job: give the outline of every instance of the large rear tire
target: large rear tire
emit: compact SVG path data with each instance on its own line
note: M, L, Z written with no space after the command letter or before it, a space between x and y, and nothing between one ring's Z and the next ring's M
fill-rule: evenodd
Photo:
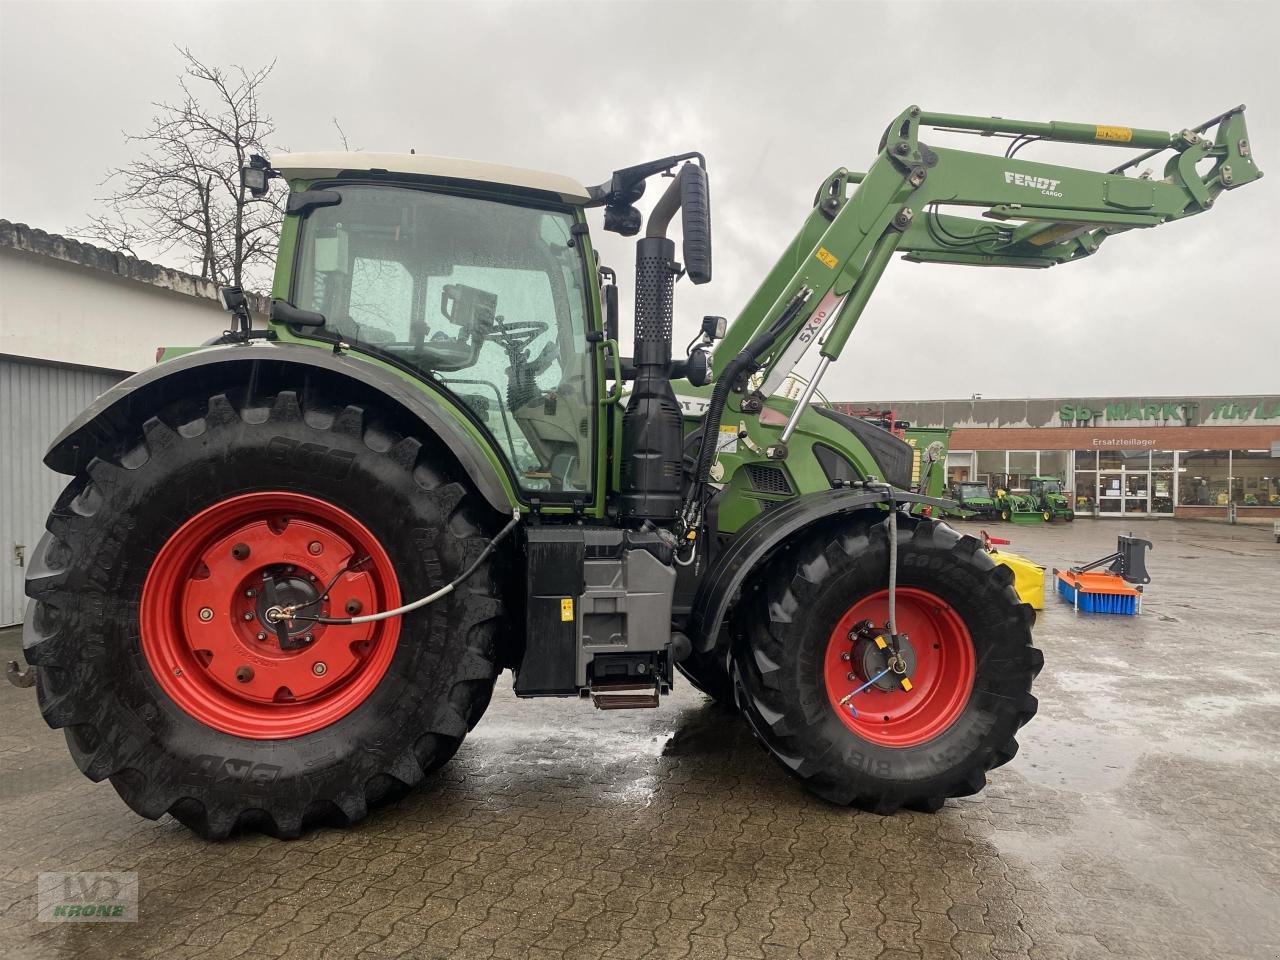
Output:
M63 729L76 764L93 781L108 779L133 810L154 820L167 812L206 838L218 839L243 828L290 838L312 823L353 823L371 806L400 795L450 758L488 705L496 675L501 608L492 561L442 602L371 626L296 625L284 650L262 611L264 577L332 616L386 609L430 592L456 577L486 544L474 496L445 466L452 462L431 437L406 435L406 426L374 411L283 391L235 405L224 394L174 403L146 422L141 435L122 440L114 456L94 460L61 494L30 564L24 648L28 661L39 666L38 699L48 725ZM332 580L329 600L317 599Z
M829 801L889 813L903 806L936 811L947 798L973 794L984 787L988 770L1011 760L1017 751L1016 730L1034 715L1038 703L1029 691L1043 660L1031 643L1032 609L1017 598L1008 568L994 563L973 536L962 536L944 523L899 516L897 623L912 647L912 688L866 689L841 706L840 700L873 678L877 654L855 646L849 635L864 618L882 630L887 617L888 522L884 519L855 518L810 537L775 558L742 614L745 623L732 660L739 704L758 737L807 788Z

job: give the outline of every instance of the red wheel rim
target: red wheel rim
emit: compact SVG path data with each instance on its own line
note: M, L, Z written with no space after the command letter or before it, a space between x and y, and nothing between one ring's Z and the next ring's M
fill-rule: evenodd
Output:
M896 616L898 633L907 635L915 654L915 667L910 676L911 690L897 686L891 692L872 687L855 695L850 702L858 715L839 702L872 678L861 676L852 661L844 658L854 647L849 635L855 624L866 619L882 628L888 617L888 590L881 591L857 601L843 615L830 635L824 662L824 678L830 704L845 725L857 736L880 745L902 748L925 743L945 731L963 712L974 686L976 660L971 636L962 619L946 601L924 590L899 587L896 592Z
M389 556L368 529L346 511L319 499L291 492L259 492L239 495L208 508L184 523L160 549L144 583L139 613L142 653L161 687L180 708L196 720L222 732L253 739L289 738L314 732L340 719L364 701L379 684L393 657L399 634L399 618L362 625L295 624L294 632L312 639L299 649L282 650L272 629L263 622L261 585L266 572L315 596L332 581L329 597L307 608L328 616L347 616L349 610L370 613L400 605L399 588ZM345 567L362 557L369 558L343 573Z

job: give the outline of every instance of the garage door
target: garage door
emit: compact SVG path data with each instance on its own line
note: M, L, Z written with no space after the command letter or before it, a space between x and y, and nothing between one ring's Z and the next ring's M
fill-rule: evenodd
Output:
M0 552L0 626L22 622L25 604L23 585L25 563L43 532L45 516L69 478L48 470L41 461L51 439L94 398L125 376L118 373L50 365L0 358Z

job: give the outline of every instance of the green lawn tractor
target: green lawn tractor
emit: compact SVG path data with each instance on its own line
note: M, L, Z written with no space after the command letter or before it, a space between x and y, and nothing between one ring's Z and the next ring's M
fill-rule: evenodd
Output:
M1071 504L1069 495L1065 490L1061 479L1054 477L1031 477L1028 482L1028 497L1041 514L1043 521L1050 522L1061 520L1071 522L1074 518L1074 510Z
M965 518L975 518L981 520L997 519L1000 513L994 496L987 484L976 481L960 481L952 485L951 496L957 505L956 515Z
M1011 477L1007 474L997 474L992 477L991 488L999 518L1002 520L1020 524L1034 524L1042 522L1046 519L1036 503L1030 495L1013 492L1011 488Z
M581 698L607 709L654 707L682 674L741 716L787 771L824 799L887 813L904 806L926 810L982 789L989 770L1014 758L1018 728L1036 712L1032 609L979 540L921 512L950 506L913 485L913 448L887 431L809 402L827 369L847 352L850 335L890 259L981 266L1045 267L1087 258L1112 236L1190 216L1257 177L1240 109L1183 132L933 114L912 106L892 121L867 172L838 168L819 185L815 206L732 323L708 316L684 356L672 356L674 285L712 279L709 184L703 155L690 152L618 169L600 184L488 163L369 152L254 156L241 172L237 198L264 197L278 179L288 185L268 327L253 329L244 293L224 287L231 328L210 344L164 350L163 361L108 390L56 437L44 462L70 478L27 569L24 652L36 669L40 708L89 779L107 780L141 816L171 815L207 838L253 829L290 837L314 823L349 824L432 775L482 718L501 670L511 669L515 696ZM1053 141L1149 151L1105 172L933 146L929 127L1041 145ZM614 273L599 263L591 236L601 229L637 239L633 350L621 350ZM865 347L862 362L919 370L933 362L906 337ZM811 348L819 360L798 397L779 390ZM1157 179L1124 172L1161 150L1170 156ZM650 181L669 174L646 217L636 206ZM684 253L667 234L679 222Z

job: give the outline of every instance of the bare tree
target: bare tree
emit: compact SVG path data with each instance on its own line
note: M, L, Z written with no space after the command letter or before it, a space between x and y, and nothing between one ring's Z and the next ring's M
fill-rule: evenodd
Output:
M199 277L221 284L265 286L275 256L281 213L279 200L255 200L240 186L239 171L253 153L267 154L266 142L274 132L273 120L260 109L259 94L275 63L251 70L236 65L226 69L201 63L188 49L178 48L186 66L178 80L181 96L177 103L155 102L156 113L144 133L126 135L126 139L139 147L139 157L124 166L110 170L105 182L114 192L101 199L107 211L71 233L131 255L176 253Z

